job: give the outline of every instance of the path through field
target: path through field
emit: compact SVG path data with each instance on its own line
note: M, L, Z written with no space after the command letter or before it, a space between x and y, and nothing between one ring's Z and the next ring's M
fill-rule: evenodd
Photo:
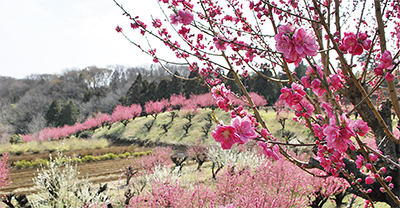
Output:
M78 164L78 170L81 174L81 176L86 177L86 175L93 184L101 183L118 180L121 175L120 170L123 167L128 165L132 163L132 159L116 159L114 160L108 160L95 162L85 163ZM26 193L27 194L34 193L38 190L35 190L33 181L31 180L38 174L37 169L33 168L28 169L12 170L11 177L12 183L4 189L0 191L0 195L11 193L22 194Z

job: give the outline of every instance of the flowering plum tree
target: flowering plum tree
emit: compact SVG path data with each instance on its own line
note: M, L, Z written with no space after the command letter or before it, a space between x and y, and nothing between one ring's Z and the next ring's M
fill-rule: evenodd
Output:
M162 112L166 108L165 103L167 103L163 100L159 101L158 100L156 101L150 101L146 102L144 108L145 106L145 111L147 115L149 115L153 116L154 119L156 119L158 114Z
M9 176L10 170L7 166L8 157L8 153L3 153L1 158L0 161L0 190L5 187L9 185Z
M371 202L382 201L393 207L400 207L400 141L393 133L392 106L396 117L400 117L400 107L396 85L398 75L400 36L400 2L390 0L350 0L345 2L338 0L286 0L276 1L264 0L250 1L228 0L224 1L166 0L160 1L160 8L164 9L165 18L161 20L155 17L149 22L130 14L114 0L131 22L132 28L144 36L153 36L163 43L176 54L178 61L168 61L152 47L141 46L137 39L131 42L143 51L153 57L154 61L165 67L165 63L178 62L189 66L212 92L219 108L231 113L233 119L238 117L246 122L239 122L245 126L229 125L219 122L212 136L226 148L252 140L258 141L268 156L275 157L280 154L296 165L305 170L313 168L324 170L327 174L346 179L352 186L347 190ZM282 143L276 140L269 130L241 80L247 73L256 73L271 81L277 82L282 86L280 99L295 112L294 120L306 126L313 134L315 141L308 144L300 144L314 150L314 155L307 161L302 161L286 151L286 146L296 144ZM226 79L225 72L230 72L246 98L252 112L248 114L241 106L234 108L229 97L230 91L220 80ZM308 65L307 74L299 79L293 73L294 66L298 66L302 60ZM363 142L363 137L368 133L373 134L377 148L373 148ZM257 71L261 66L268 67L273 72L270 78ZM277 75L281 71L287 75L287 80L281 80ZM356 112L361 117L355 120L350 118L351 114ZM244 139L240 136L241 131L252 135ZM123 34L122 28L118 26L117 31ZM376 102L372 98L373 94L377 97ZM387 86L386 91L382 86Z
M138 104L132 104L131 106L127 107L120 105L116 106L112 114L112 118L113 122L117 122L119 121L124 124L125 127L129 122L130 119L133 119L140 115L142 111L142 107Z

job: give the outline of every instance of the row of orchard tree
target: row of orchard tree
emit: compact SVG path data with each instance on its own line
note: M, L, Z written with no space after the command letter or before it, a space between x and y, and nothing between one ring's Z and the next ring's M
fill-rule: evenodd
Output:
M24 142L33 141L43 141L67 138L72 135L79 136L80 133L88 130L93 131L101 127L108 127L109 130L113 124L113 123L120 122L125 126L132 120L142 115L149 115L154 118L153 123L157 117L157 115L163 112L175 110L181 110L193 112L197 112L199 108L217 108L217 105L213 98L211 92L198 95L192 95L188 98L180 93L179 95L173 94L168 99L164 99L153 101L149 101L145 103L143 109L140 104L132 104L128 106L118 105L115 107L111 115L106 113L98 113L94 116L90 117L83 122L65 123L56 127L47 127L35 133L22 135ZM63 118L65 111L69 111L73 114L76 114L75 110L78 110L72 101L68 101L58 115L59 121L72 118ZM231 98L236 106L249 106L247 99L243 96L232 96ZM267 102L264 97L254 93L250 94L256 106L265 106ZM52 108L47 112L52 112L57 111L56 108ZM51 106L57 106L57 102ZM146 126L150 131L150 128Z
M24 79L16 79L8 77L0 77L0 139L7 139L13 134L25 134L34 133L51 126L61 126L77 122L81 122L99 112L111 114L117 105L129 106L134 103L139 104L144 108L144 103L153 100L168 98L173 94L184 94L188 97L192 94L198 95L207 91L200 80L188 81L177 79L158 67L139 67L129 68L118 66L107 68L101 68L93 66L82 69L74 69L68 70L59 75L46 74L32 75ZM250 74L247 78L243 78L249 90L256 92L266 98L269 104L274 103L279 95L279 85L262 79L258 75ZM194 72L187 72L186 67L180 67L169 65L170 71L182 77L191 78L196 76ZM57 112L48 114L49 109L54 107L56 99L61 111L66 106L72 106L69 111L74 113L67 116L59 116ZM266 75L270 75L271 71L261 67L260 72ZM228 83L233 82L228 78L233 76L228 73L224 82ZM237 86L232 85L232 90L240 94ZM304 73L304 67L299 67L299 73ZM282 78L286 76L281 74Z

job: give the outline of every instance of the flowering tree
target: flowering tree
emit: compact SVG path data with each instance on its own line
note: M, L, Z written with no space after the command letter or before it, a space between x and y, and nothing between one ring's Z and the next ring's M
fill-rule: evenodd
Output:
M10 174L10 170L7 166L8 157L8 153L3 153L0 160L0 190L9 185L10 181L9 174Z
M117 122L119 121L124 124L125 127L129 122L130 119L134 119L135 118L141 114L142 110L141 106L138 104L132 104L131 106L127 107L120 105L116 106L112 114L112 118L113 122Z
M400 141L392 132L391 107L399 118L400 108L394 81L399 78L397 72L400 41L400 5L398 1L386 0L351 0L344 2L337 0L303 0L282 0L278 2L266 0L248 1L230 0L222 1L168 0L158 1L165 15L163 19L152 17L150 22L132 15L114 0L129 19L131 28L146 38L151 36L160 41L176 54L177 61L168 60L151 45L147 47L139 44L139 38L131 39L124 34L121 27L117 26L116 30L122 34L141 50L153 57L154 62L158 63L167 70L165 63L175 63L186 64L205 84L211 90L219 108L232 114L231 124L227 125L219 121L216 128L212 133L216 141L220 142L223 149L230 149L233 145L246 143L252 140L258 141L265 155L277 159L279 154L306 171L313 168L324 170L326 174L344 178L351 184L349 191L371 202L376 201L386 202L393 207L400 207L400 166L398 160L400 156ZM277 82L282 86L280 99L295 112L294 120L306 126L314 134L315 142L307 144L291 144L277 141L270 132L242 81L249 73L255 73L271 81ZM234 107L230 97L231 91L221 80L228 79L239 86L252 112L248 113L242 106ZM297 158L286 150L287 145L298 145L307 146L314 151L313 157L306 161ZM300 78L296 77L293 68L303 62L309 66L306 75ZM367 132L373 134L377 148L373 148L362 141ZM258 71L262 67L267 67L274 75L269 78ZM358 120L350 119L350 115L356 112L361 116ZM286 73L287 80L278 79L279 72ZM232 74L234 78L227 78L226 72ZM372 99L373 94L378 97L377 102ZM381 86L387 86L386 91Z

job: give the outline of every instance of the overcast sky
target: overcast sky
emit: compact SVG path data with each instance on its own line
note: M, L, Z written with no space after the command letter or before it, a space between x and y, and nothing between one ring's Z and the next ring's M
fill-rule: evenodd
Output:
M75 68L82 69L86 67L95 65L101 67L112 65L136 66L152 63L152 58L145 55L132 45L120 34L114 30L117 25L123 26L124 31L129 30L129 22L112 0L68 0L64 1L58 0L0 0L0 75L18 78L23 78L31 74L61 74L63 70ZM120 0L126 10L139 16L157 9L157 0Z

